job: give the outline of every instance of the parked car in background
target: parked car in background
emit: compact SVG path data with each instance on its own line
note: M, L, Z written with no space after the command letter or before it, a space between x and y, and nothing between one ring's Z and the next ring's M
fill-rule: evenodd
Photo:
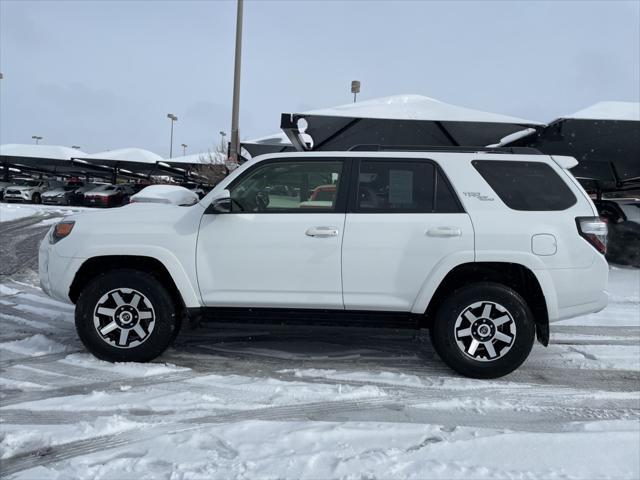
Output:
M608 233L607 260L612 263L640 267L640 199L630 198L613 198L607 199L594 200L600 216L608 225Z
M4 196L4 192L5 188L11 186L12 184L12 182L8 182L2 181L0 183L0 200L2 200Z
M41 199L43 204L58 205L72 205L75 192L80 188L84 186L84 183L80 181L69 181L66 185L57 187L42 193Z
M74 190L71 195L71 205L81 206L84 205L84 197L85 193L92 190L97 188L102 185L107 185L107 183L101 182L93 182L89 183L86 183L82 186Z
M129 185L120 185L104 184L84 193L84 206L107 207L117 207L128 203L130 197L133 193L133 188Z
M42 199L42 194L47 191L62 186L62 182L54 180L30 179L25 179L21 180L16 180L13 185L6 187L4 195L4 201L9 202L22 202L41 203Z

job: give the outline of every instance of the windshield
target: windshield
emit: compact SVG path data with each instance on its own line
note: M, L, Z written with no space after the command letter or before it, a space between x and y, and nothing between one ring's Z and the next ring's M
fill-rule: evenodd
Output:
M110 191L115 190L115 186L111 185L101 185L91 191L95 192Z
M40 182L39 180L35 180L24 179L20 180L16 180L14 185L21 186L37 186L41 183Z

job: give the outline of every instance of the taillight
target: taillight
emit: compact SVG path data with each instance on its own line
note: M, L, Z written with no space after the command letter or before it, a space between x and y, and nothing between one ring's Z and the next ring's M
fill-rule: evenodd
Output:
M607 224L598 217L578 217L576 220L577 227L580 235L584 238L597 250L602 254L606 254L607 242Z

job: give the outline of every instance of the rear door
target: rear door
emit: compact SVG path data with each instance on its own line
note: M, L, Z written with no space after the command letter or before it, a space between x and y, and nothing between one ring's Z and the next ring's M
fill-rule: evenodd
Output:
M432 269L447 256L459 252L468 252L467 261L473 261L474 237L472 224L443 173L436 163L425 159L394 159L364 158L354 160L354 178L351 185L351 194L346 218L342 257L343 275L343 296L346 309L367 310L410 311L422 286Z

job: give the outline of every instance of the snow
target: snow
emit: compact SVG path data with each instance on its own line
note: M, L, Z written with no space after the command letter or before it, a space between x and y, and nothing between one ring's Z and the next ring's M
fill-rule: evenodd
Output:
M443 366L424 337L410 332L363 329L310 329L306 327L256 327L208 326L194 331L184 327L173 348L151 364L107 363L88 354L76 336L72 307L43 296L32 273L0 278L0 449L3 475L13 479L117 478L126 479L326 478L331 479L391 478L436 479L636 479L640 477L640 269L610 267L610 305L602 312L552 324L550 347L535 346L524 366L505 378L486 381L459 377Z
M162 157L150 151L144 149L131 147L133 148L124 148L112 150L91 154L74 155L74 158L79 158L85 160L111 160L130 161L154 164L159 161L162 161Z
M486 147L502 147L522 138L526 137L536 132L537 130L533 128L528 128L523 130L515 132L502 138L501 138L499 142L495 144L489 145Z
M255 144L278 145L283 145L281 146L291 145L290 141L285 133L281 132L275 134L244 141L241 143L246 144Z
M172 164L211 164L209 163L222 164L225 160L227 156L219 152L204 152L177 157L169 158L162 160L162 162Z
M199 201L198 195L184 187L171 185L153 185L146 187L131 197L131 203L163 203L181 206L187 206L195 204Z
M314 115L368 118L438 121L491 122L498 123L508 123L532 125L540 125L539 122L493 113L470 109L445 103L429 97L418 95L396 95L394 96L384 97L328 108L305 112L305 114Z
M640 121L640 102L603 101L571 114L565 115L559 118L570 119L612 120Z
M17 204L0 203L0 223L12 221L34 216L41 216L45 219L47 215L70 215L89 209L85 207L71 207L50 205L34 204ZM43 222L49 221L51 220L43 220ZM59 220L55 220L53 222L55 223Z
M37 158L41 158L61 160L69 160L74 157L87 155L85 152L75 149L69 147L54 145L17 144L4 144L0 146L0 156L32 157Z
M5 350L23 355L34 356L39 356L48 354L64 352L66 347L48 338L41 334L38 334L19 340L7 342L0 342L0 350Z

